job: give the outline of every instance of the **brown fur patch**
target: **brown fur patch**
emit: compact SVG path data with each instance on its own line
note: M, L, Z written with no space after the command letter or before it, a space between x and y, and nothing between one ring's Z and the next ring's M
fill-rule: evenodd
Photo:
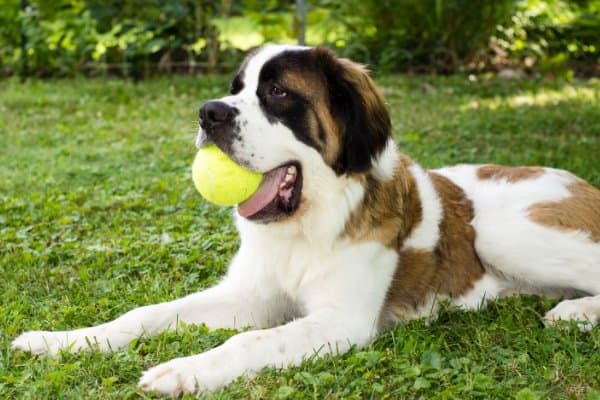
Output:
M421 219L421 207L414 179L407 169L411 162L407 156L401 156L400 161L395 169L393 179L381 181L369 174L365 176L361 175L356 178L364 180L365 190L365 195L361 204L348 220L345 227L345 235L354 241L376 241L394 249L399 249L401 239L408 235Z
M545 172L544 168L540 167L514 167L495 165L485 165L477 168L477 177L481 180L486 180L490 179L497 180L503 179L511 183L513 183L524 180L533 179L542 176Z
M575 177L576 180L568 186L571 196L562 200L553 202L543 202L535 204L529 207L528 211L530 219L537 223L562 230L575 231L579 230L588 233L591 239L596 242L600 242L600 190L580 179Z
M324 99L328 115L324 117L320 116L320 120L334 128L328 131L337 133L337 151L331 153L337 155L332 167L337 174L350 173L367 173L370 167L370 161L384 148L391 133L391 120L382 94L369 75L366 67L347 59L339 58L331 51L325 48L318 47L311 50L312 66L319 72L322 79L320 83L327 93ZM321 114L318 109L314 109L317 113Z
M360 95L366 110L366 114L373 123L381 124L382 126L375 129L386 133L391 132L391 123L385 103L383 95L375 83L371 78L366 67L345 58L339 58L338 61L342 68L344 78Z
M441 175L430 173L433 184L442 201L443 217L439 225L440 238L434 252L424 250L399 247L399 262L383 309L381 321L384 326L392 322L389 318L391 314L397 317L410 319L415 316L416 311L434 296L441 295L456 297L463 294L473 287L474 283L482 277L485 271L474 249L475 232L470 223L474 214L471 202L460 188Z

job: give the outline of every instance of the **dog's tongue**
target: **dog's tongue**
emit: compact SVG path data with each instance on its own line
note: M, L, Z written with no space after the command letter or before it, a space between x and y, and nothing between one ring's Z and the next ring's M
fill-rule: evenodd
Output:
M272 202L278 194L280 184L286 176L287 168L288 167L284 166L266 173L263 177L263 179L258 189L250 198L239 204L237 209L239 214L243 217L247 218L260 211Z

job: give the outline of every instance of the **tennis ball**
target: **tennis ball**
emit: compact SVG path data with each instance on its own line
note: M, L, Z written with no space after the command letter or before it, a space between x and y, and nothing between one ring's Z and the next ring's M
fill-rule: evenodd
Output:
M250 171L237 164L232 160L216 146L212 145L208 145L199 149L195 157L192 167L192 176L194 184L199 193L207 200L215 204L223 206L229 206L241 203L255 193L261 182L262 178L262 174Z

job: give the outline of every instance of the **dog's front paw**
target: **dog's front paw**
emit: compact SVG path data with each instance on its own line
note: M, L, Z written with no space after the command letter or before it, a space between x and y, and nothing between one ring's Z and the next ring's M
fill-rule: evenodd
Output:
M139 387L145 391L153 391L174 397L179 396L183 394L196 393L200 387L194 366L184 358L178 358L152 368L144 372L139 382Z
M228 384L244 372L236 363L234 358L224 359L214 350L210 352L188 357L174 359L150 369L144 372L139 382L139 387L145 391L155 391L162 394L175 397L184 394L213 391Z
M22 334L12 341L10 349L15 350L28 351L35 355L42 355L46 354L51 356L55 356L63 349L67 349L69 346L68 334L64 332L38 331L29 331Z

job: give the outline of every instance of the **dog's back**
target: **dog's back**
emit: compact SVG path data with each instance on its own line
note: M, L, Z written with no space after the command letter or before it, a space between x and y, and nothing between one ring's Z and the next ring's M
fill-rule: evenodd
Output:
M571 288L590 293L600 293L600 191L584 181L565 171L539 167L505 167L493 165L461 165L436 171L447 177L463 189L473 203L474 213L472 224L476 232L475 246L479 256L486 268L512 280L549 290Z

